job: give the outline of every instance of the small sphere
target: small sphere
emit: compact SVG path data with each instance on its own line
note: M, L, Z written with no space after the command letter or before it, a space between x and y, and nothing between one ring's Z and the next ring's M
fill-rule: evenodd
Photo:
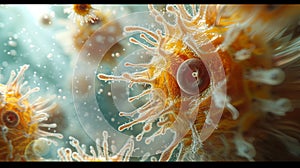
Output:
M52 17L50 15L46 14L44 15L43 15L41 19L41 23L46 26L53 24L52 23Z
M178 84L181 89L181 90L190 95L195 95L199 94L207 88L210 82L210 80L208 72L205 66L202 61L198 58L192 58L183 62L179 67L177 71L176 77Z
M45 138L40 138L36 140L35 140L32 147L35 154L39 156L43 156L47 154L50 150L50 141L49 141Z

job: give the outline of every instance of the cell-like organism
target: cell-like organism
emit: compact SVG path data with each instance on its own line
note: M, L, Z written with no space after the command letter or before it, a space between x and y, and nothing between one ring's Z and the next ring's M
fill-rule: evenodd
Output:
M68 18L69 18L75 23L74 28L75 26L74 31L72 36L74 48L78 50L76 51L80 51L86 40L101 26L109 21L110 14L102 11L99 9L95 8L90 4L75 4L70 7L65 9L65 13L69 14Z
M60 41L64 48L66 52L70 53L72 55L77 55L81 50L88 39L99 29L104 25L113 20L123 15L125 15L129 12L125 8L121 6L107 5L102 5L80 4L73 4L72 7L65 8L65 13L69 14L68 18L72 20L72 23L66 22L65 25L67 30L62 32L58 34L56 38ZM118 35L122 32L119 23L115 23L111 31L104 37L97 39L99 40L110 37L113 35ZM81 11L82 9L82 14L87 14L89 19L83 19L80 14L76 14L76 11ZM92 12L92 15L88 15L87 12L88 11ZM73 39L69 42L64 39ZM120 47L119 43L116 47Z
M74 21L72 22L78 22L82 25L89 22L94 23L95 19L98 20L98 19L95 13L96 10L93 8L91 4L75 4L70 8L66 8L64 12L69 14L69 16L68 17Z
M122 33L119 23L113 25L112 31L105 34L98 34L97 30L110 21L126 12L116 9L120 6L109 5L111 6L105 5L77 4L74 4L70 7L66 7L65 12L69 15L68 19L61 20L61 24L66 28L61 31L56 33L55 37L59 43L60 43L67 55L71 57L70 63L73 67L76 63L77 57L82 51L86 42L90 39L93 34L99 37L95 43L101 42L101 40ZM93 84L90 80L85 80L86 76L84 67L82 67L83 74L78 74L78 79L83 79L79 88L83 90L79 94L85 94L87 89ZM92 54L95 53L95 50L89 50L90 56L85 57L81 61L85 63L89 64L89 66L97 65L99 63L96 60L98 57ZM85 8L92 10L93 15L85 21L79 16L73 17L79 15L74 11L82 9L81 10ZM120 44L116 44L113 48L123 48ZM107 59L111 57L106 57L106 60L112 63L112 61ZM69 84L72 85L71 79L69 79ZM112 11L119 11L113 14Z
M133 120L119 126L119 132L128 129L140 123L144 124L142 132L136 137L137 142L141 140L144 135L152 131L151 136L144 140L149 146L156 136L164 135L167 130L174 132L174 139L160 157L161 161L169 160L179 143L181 147L179 160L250 160L299 159L300 144L299 105L299 65L299 12L300 6L286 5L273 6L269 5L167 5L166 12L160 12L153 5L149 5L150 14L155 18L156 23L161 24L163 28L154 30L141 26L127 26L124 32L139 33L139 37L131 37L130 42L138 45L152 55L150 63L137 64L126 62L125 67L143 67L143 70L132 73L125 72L119 76L101 73L97 75L100 80L107 81L128 81L130 87L135 84L146 84L150 86L139 95L127 98L130 102L135 101L144 96L149 96L149 101L134 111L128 112L120 112L119 115L128 117ZM224 107L223 113L216 112ZM157 126L154 134L153 123ZM211 132L210 126L216 129ZM273 144L279 145L274 149ZM225 73L224 80L221 74Z
M128 140L122 148L116 154L112 155L109 150L108 143L108 132L104 131L103 132L103 136L104 138L102 144L101 143L99 138L96 139L96 151L93 146L90 146L90 153L89 155L86 151L86 147L83 143L80 147L80 142L75 138L71 136L69 137L70 141L70 143L76 150L76 152L71 152L73 151L69 148L63 148L63 147L58 150L58 156L60 161L66 161L93 162L110 161L114 162L129 161L129 160L131 156L134 151L134 143L133 139L129 138Z
M51 102L53 98L46 99L40 97L31 103L28 98L32 94L39 91L39 86L32 89L24 86L28 83L27 81L23 82L23 76L25 72L29 67L29 65L24 65L20 67L19 73L12 71L9 79L6 84L0 84L0 125L1 129L0 148L0 159L4 161L17 161L40 160L44 159L41 156L49 151L51 142L57 145L57 142L51 138L53 137L62 139L64 135L49 130L57 127L57 123L45 123L44 121L48 120L50 111L56 107L56 104Z

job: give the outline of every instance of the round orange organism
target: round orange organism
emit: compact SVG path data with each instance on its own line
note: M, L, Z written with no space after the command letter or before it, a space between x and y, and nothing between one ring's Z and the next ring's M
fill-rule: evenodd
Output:
M295 74L299 71L299 56L298 49L295 44L299 44L299 34L296 30L300 25L294 24L299 22L299 6L280 5L275 8L271 8L267 5L167 5L165 14L155 9L153 5L149 5L150 13L163 28L155 31L139 26L127 26L124 31L140 33L140 39L130 38L130 42L140 46L152 54L152 60L147 64L138 64L126 63L125 66L144 66L146 70L133 73L124 73L120 76L98 74L99 80L121 80L133 83L145 83L152 86L139 95L128 99L132 102L145 95L150 95L150 100L136 110L130 113L120 112L119 116L131 116L133 120L120 126L120 132L139 123L144 123L143 131L135 138L140 141L145 133L150 132L155 121L158 127L157 131L145 140L146 144L150 144L156 136L162 135L168 130L175 132L173 141L161 155L160 160L169 160L175 148L182 142L182 147L179 160L267 160L274 157L282 156L282 151L286 152L288 157L297 158L299 146L299 115L295 115L299 109L299 87L290 90L291 95L284 94L279 91L286 90L294 83L299 81L299 75ZM186 69L182 68L188 60L200 60L197 66ZM214 111L219 107L224 106L224 112L219 122L215 122L219 114ZM208 124L216 128L212 134L206 128ZM277 150L270 147L273 143L282 144ZM218 88L226 87L226 92L219 92ZM202 69L201 62L204 62L207 73ZM224 79L218 81L214 79L220 79L223 71L225 75ZM203 73L201 78L197 75L200 69ZM171 15L174 19L168 20L166 15ZM193 87L194 81L200 87ZM216 62L221 59L221 65ZM193 81L188 85L189 79ZM136 113L138 117L133 117Z
M30 160L28 155L35 156L35 160L42 159L42 158L37 151L31 148L27 148L29 144L34 144L32 142L41 138L53 137L62 138L62 135L58 133L54 133L45 131L45 128L51 129L56 127L55 123L50 124L46 123L43 123L43 121L47 120L49 116L48 112L57 106L55 103L50 104L51 99L44 99L38 98L34 103L30 103L28 97L33 93L39 91L38 87L28 90L24 93L24 87L27 83L27 81L23 82L22 83L24 72L28 69L29 65L20 66L20 70L17 75L14 70L11 73L11 75L6 85L0 84L0 122L1 132L0 145L1 143L0 152L0 159L4 161L25 161ZM49 139L49 143L56 142L50 139ZM43 149L47 151L48 149L44 148L38 150L42 151ZM35 146L39 146L36 143ZM32 151L27 151L30 149Z
M75 23L79 22L81 24L79 25L84 25L86 23L93 23L99 19L97 15L97 10L93 8L91 4L74 4L72 7L68 8L65 9L64 12L69 14L69 18L73 19L74 24Z
M96 29L97 30L105 24L112 20L115 14L113 13L109 10L102 10L106 8L94 7L93 8L91 4L74 4L73 7L65 9L65 13L69 14L68 18L72 19L75 24L72 31L72 40L73 44L70 46L72 51L73 51L75 47L76 50L74 51L78 52L82 49L87 40L91 37L93 33L97 33ZM110 32L106 35L109 36L112 34L117 34L121 33L119 24L115 24L114 26L115 32ZM64 40L64 36L61 42L65 43Z
M73 35L73 43L76 50L77 48L77 51L81 51L80 50L93 33L103 25L109 21L109 17L110 17L108 13L105 13L97 9L94 9L94 14L95 16L87 21L85 24L77 24L77 26L76 30Z
M92 8L91 4L74 4L73 7L74 12L79 15L84 16L88 15L90 12L90 11Z

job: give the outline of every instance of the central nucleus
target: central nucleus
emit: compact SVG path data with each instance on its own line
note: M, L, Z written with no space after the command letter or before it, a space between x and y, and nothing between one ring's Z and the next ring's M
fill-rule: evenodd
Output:
M205 66L200 59L196 58L192 58L183 62L179 67L176 76L177 81L180 88L186 93L190 95L192 95L200 93L206 89L209 85L210 82L209 75L205 67Z

